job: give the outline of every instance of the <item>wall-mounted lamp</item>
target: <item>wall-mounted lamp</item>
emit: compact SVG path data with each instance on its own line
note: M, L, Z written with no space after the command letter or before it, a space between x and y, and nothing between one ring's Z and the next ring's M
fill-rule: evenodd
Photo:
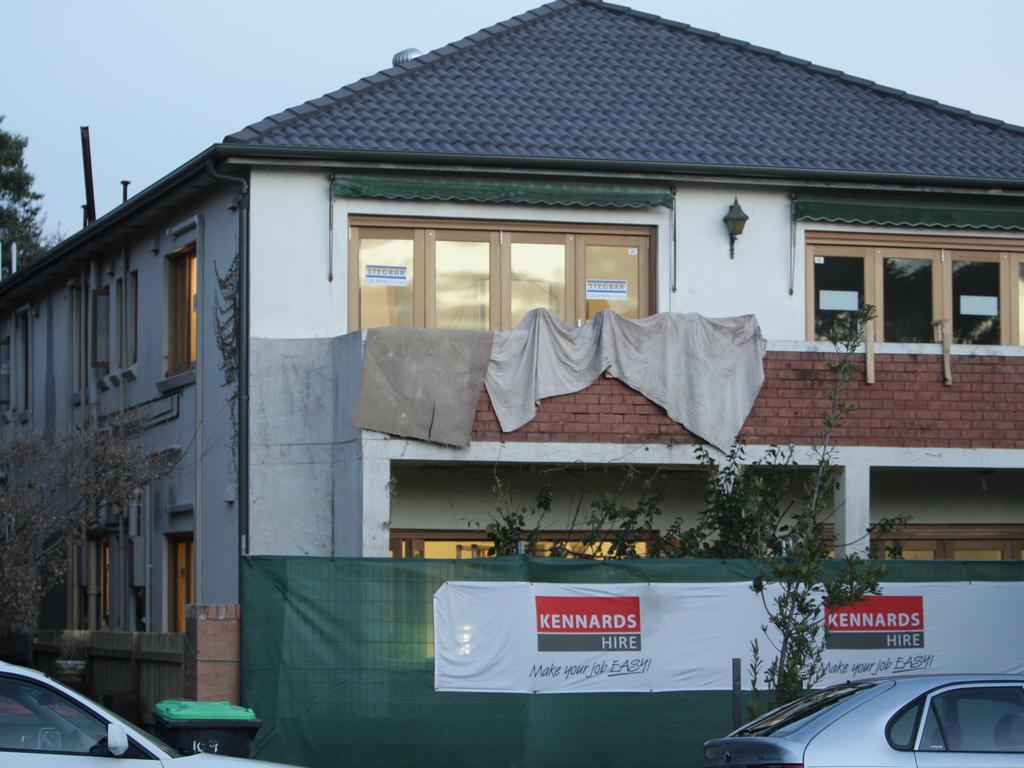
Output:
M734 198L734 202L730 207L726 215L723 219L728 229L730 237L730 259L734 259L734 247L736 238L742 234L746 223L749 217L743 210L738 202L738 198Z

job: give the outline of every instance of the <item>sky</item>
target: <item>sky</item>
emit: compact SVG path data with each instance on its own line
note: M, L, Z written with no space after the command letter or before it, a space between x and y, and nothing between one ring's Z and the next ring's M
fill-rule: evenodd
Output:
M66 235L80 229L85 198L79 126L89 125L98 215L102 215L121 202L121 179L129 179L134 194L227 135L261 119L390 66L392 54L409 46L428 51L539 5L536 0L359 0L249 0L240 4L203 0L0 0L0 115L6 116L1 127L29 138L26 159L43 199L46 232ZM1024 94L1019 36L1024 24L1024 1L1004 0L635 0L631 7L753 43L1009 123L1024 125Z

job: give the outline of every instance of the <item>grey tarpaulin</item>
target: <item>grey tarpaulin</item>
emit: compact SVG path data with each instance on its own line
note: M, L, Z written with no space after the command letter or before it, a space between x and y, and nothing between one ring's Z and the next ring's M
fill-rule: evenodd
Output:
M492 344L492 334L488 332L429 330L394 327L370 329L367 333L359 393L352 420L353 426L401 436L458 446L468 446L477 403L482 390Z
M543 309L534 309L512 331L495 334L485 385L503 431L512 431L533 420L539 400L584 389L606 371L666 410L669 417L723 451L732 444L754 403L763 382L762 360L767 348L754 315L712 319L696 314L662 313L638 320L629 320L607 309L580 328L571 327Z

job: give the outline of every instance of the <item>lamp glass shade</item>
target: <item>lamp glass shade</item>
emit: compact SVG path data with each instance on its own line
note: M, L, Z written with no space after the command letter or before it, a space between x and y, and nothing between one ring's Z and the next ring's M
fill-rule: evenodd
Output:
M742 234L746 223L749 217L743 210L739 204L738 199L734 199L734 203L730 207L726 215L723 220L726 224L731 235L736 236Z

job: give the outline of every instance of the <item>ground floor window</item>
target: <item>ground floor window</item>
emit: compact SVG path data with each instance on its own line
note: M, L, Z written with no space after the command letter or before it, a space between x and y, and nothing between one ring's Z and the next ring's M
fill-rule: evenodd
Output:
M570 324L580 323L609 308L629 318L646 317L652 310L651 270L652 236L651 228L458 221L437 221L354 217L350 220L349 297L349 329L396 326L473 330L500 330L514 327L530 309L543 307Z
M390 555L397 558L448 559L468 559L494 556L494 543L481 531L433 530L391 530ZM609 541L592 542L586 540L586 535L578 531L553 531L546 531L535 540L524 540L522 544L523 554L540 557L559 556L589 559L601 559L607 555L612 545ZM643 557L647 552L647 541L639 540L634 544L638 556Z
M807 339L825 339L831 330L843 332L862 304L876 306L875 340L891 342L925 343L939 340L938 329L943 327L952 344L1024 345L1024 241L982 238L926 237L899 237L848 233L808 232L807 237Z
M195 602L195 586L194 543L192 533L167 536L168 563L168 632L185 632L185 607Z
M929 560L1024 560L1024 525L943 525L911 524L898 531L873 539L874 548L879 552L891 555L888 551L895 545L901 550L903 559Z
M893 532L871 538L872 556L888 559L897 556L910 560L1024 560L1024 525L917 525L911 524ZM436 529L392 529L389 554L395 558L444 559L468 559L494 556L494 544L483 532ZM523 553L535 556L559 556L600 559L609 552L610 542L588 542L579 531L546 531L540 539L523 542ZM647 552L647 541L640 540L636 542L636 553L643 558ZM830 526L826 535L832 536Z

